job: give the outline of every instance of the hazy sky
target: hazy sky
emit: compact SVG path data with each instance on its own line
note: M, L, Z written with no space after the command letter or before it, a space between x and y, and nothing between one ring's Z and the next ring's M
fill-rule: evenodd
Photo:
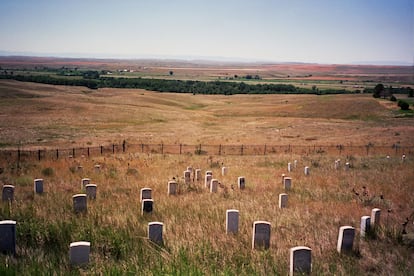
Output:
M414 0L192 0L129 0L117 1L109 0L0 0L0 51L35 53L42 55L106 57L148 57L213 58L222 57L249 60L313 62L324 63L349 63L371 61L414 63Z

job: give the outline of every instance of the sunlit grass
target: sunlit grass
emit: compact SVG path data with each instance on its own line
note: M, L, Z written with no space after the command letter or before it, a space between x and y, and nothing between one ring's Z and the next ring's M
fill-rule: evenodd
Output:
M336 171L332 165L338 156L314 155L305 157L286 155L264 156L211 156L173 155L126 154L94 158L71 158L22 164L23 169L18 174L11 172L10 165L2 164L6 171L1 176L2 182L14 181L16 188L16 199L11 205L1 203L0 218L17 220L17 257L0 256L3 272L20 274L69 273L174 274L198 274L261 275L286 274L288 269L288 251L290 247L304 245L312 248L313 269L316 274L364 274L368 270L376 274L398 274L412 271L413 263L409 249L400 244L401 222L412 213L413 203L412 196L414 174L411 159L402 164L401 159L372 156L352 158L353 167L347 172L343 167ZM369 214L374 206L382 209L382 226L374 240L355 241L355 256L337 256L336 243L339 226L351 225L359 229L360 217ZM81 192L80 179L88 177L98 185L98 199L88 201L88 213L84 215L73 214L71 196ZM189 166L212 171L222 184L218 193L211 194L204 186L204 181L193 183L189 186L184 184L183 172ZM71 268L68 262L68 243L80 240L91 241L91 263L85 268ZM251 250L252 225L255 220L266 220L272 223L271 247L268 251ZM146 238L147 224L152 221L164 222L164 247L152 245ZM154 208L153 214L140 215L139 190L144 187L153 188ZM225 213L227 209L238 209L240 213L239 234L225 235ZM292 190L288 192L288 209L278 209L278 195L284 191L281 181L282 172L292 177ZM33 196L33 178L45 178L45 194ZM179 184L179 195L167 195L167 184L174 176ZM237 190L237 176L246 176L246 190ZM287 163L298 159L298 166L291 173L287 173ZM228 174L222 177L219 163L228 167ZM362 193L364 185L368 191L368 196L356 196L353 191ZM306 165L311 167L311 175L305 176L302 169ZM101 164L101 172L94 171L94 164ZM46 169L53 170L53 174L41 174ZM83 170L69 169L81 165Z

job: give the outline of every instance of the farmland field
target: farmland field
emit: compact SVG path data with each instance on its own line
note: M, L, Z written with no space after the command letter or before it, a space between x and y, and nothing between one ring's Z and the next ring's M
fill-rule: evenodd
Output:
M34 149L96 146L126 141L130 144L148 143L226 145L256 144L283 145L368 145L389 147L389 152L367 155L365 151L351 155L316 153L302 155L285 153L255 156L227 156L190 154L176 155L131 152L89 157L62 156L56 160L34 160L17 163L0 160L0 183L16 185L14 202L2 202L0 206L0 220L16 220L16 256L0 255L0 274L34 275L39 274L222 275L286 275L289 268L289 248L300 245L312 248L312 267L314 275L410 275L414 273L413 248L408 246L402 223L409 220L405 230L410 234L414 234L414 185L413 154L408 152L405 162L391 145L413 146L414 120L410 112L402 114L395 103L366 94L325 95L201 95L150 92L146 90L57 86L0 80L0 149ZM80 179L88 177L99 186L97 199L89 201L87 214L73 214L71 196L81 192ZM221 184L217 193L209 193L202 181L185 184L182 175L187 166L211 171ZM70 266L68 258L69 243L80 240L91 241L90 264L81 268ZM252 250L252 223L259 219L271 222L270 250ZM352 253L339 255L336 249L339 226L351 225L357 230ZM366 239L359 238L360 216L370 215L372 208L381 208L381 226ZM161 247L147 240L147 224L152 221L164 222L164 243ZM227 209L238 209L240 213L239 234L225 235L225 213ZM141 215L139 197L140 188L153 188L154 213ZM288 191L288 209L278 209L278 195L285 191L281 183L281 174L292 176L292 190ZM33 195L34 178L44 178L46 192L42 195ZM179 195L167 196L167 182L174 178L179 182ZM246 177L246 190L238 190L236 181L239 176ZM298 167L287 173L287 163L298 160ZM341 169L334 170L334 162L341 158ZM228 166L228 175L221 176L221 166ZM309 177L303 174L304 165L311 169ZM96 163L102 167L100 172L93 170ZM345 162L351 163L348 171L344 166Z

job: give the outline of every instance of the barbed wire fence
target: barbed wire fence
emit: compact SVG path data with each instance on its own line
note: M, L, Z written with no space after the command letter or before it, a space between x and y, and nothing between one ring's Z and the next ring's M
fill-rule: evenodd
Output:
M125 140L122 143L97 146L93 147L82 147L47 149L8 149L0 150L0 159L8 163L15 162L19 163L25 161L58 160L64 158L91 157L104 156L127 153L148 154L207 155L221 155L225 156L230 155L238 156L247 155L266 155L289 154L307 155L316 154L324 154L342 156L363 155L406 156L414 155L414 146L403 146L399 144L395 144L388 146L376 146L370 143L366 145L265 145L204 145L200 144L196 145L180 144L128 144Z

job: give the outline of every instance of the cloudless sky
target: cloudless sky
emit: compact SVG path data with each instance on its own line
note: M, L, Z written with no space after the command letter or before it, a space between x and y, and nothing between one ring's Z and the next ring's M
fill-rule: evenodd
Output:
M120 1L102 0L0 0L0 52L78 57L114 57L135 58L150 57L173 58L230 58L243 61L315 62L322 63L387 62L414 64L414 0L408 0L144 0L126 0Z

